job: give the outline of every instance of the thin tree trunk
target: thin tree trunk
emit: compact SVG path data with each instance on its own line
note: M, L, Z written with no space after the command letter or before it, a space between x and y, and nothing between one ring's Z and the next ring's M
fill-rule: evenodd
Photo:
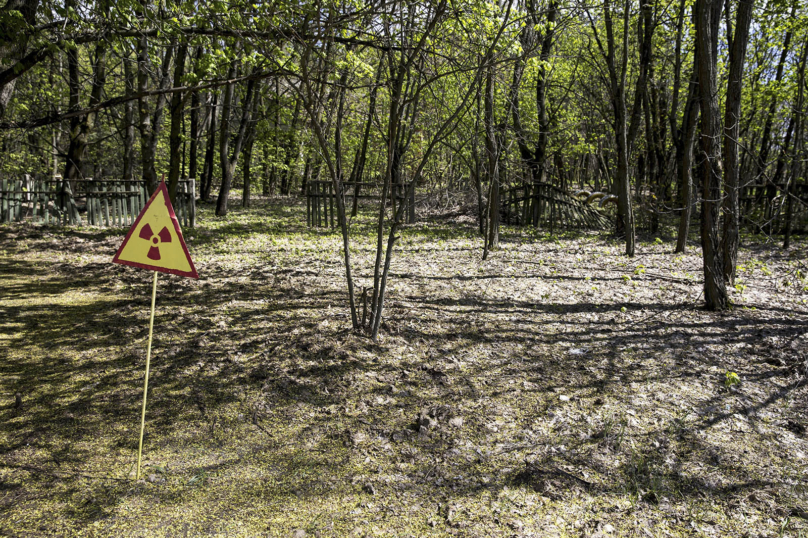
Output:
M739 0L736 17L735 33L732 39L729 62L730 63L724 122L724 188L723 211L723 236L722 240L723 256L723 277L730 285L734 285L735 279L739 241L739 212L738 197L739 177L738 142L744 65L753 8L753 0Z
M380 60L377 70L375 83L371 90L368 107L368 113L365 124L361 147L357 155L357 159L350 176L351 181L361 182L363 178L369 141L373 118L375 114L378 88L380 84L381 76L384 70L383 65L383 61ZM354 217L356 213L355 209L352 213Z
M760 176L766 168L769 155L772 129L778 102L777 94L774 94L771 100L764 124L764 127L758 156L756 176ZM783 47L778 62L774 81L777 85L782 81L786 59L791 50L790 46L793 34L792 27L790 23L784 37ZM789 23L794 20L797 7L799 2L796 0L792 0L792 7L789 17Z
M284 162L284 168L281 173L283 174L282 184L285 188L287 196L291 191L291 187L294 179L293 170L293 165L297 160L300 150L298 142L298 126L301 108L300 99L296 99L294 110L286 142Z
M795 130L796 134L793 154L791 164L791 176L786 193L787 199L786 218L783 247L785 249L789 249L792 230L793 210L793 188L800 176L801 165L804 160L803 152L804 144L803 132L805 124L804 117L805 113L803 109L805 102L805 80L806 60L808 56L808 39L803 44L798 70L797 83L797 97L792 115L796 121Z
M193 92L191 96L190 125L189 171L188 178L199 179L197 175L198 164L199 128L199 121L201 102L199 92ZM194 69L197 74L201 76L201 58L203 51L203 46L197 46L194 58Z
M211 192L214 168L215 154L215 144L217 129L218 92L214 91L209 116L208 138L203 173L203 178L200 193L200 199L205 202L209 201Z
M67 180L73 180L82 176L82 165L89 140L89 134L94 129L97 112L91 112L71 120L70 138L64 177ZM88 104L91 108L101 102L106 79L106 64L107 42L102 40L97 42L95 49L95 60L93 64L93 78L90 98ZM78 108L80 87L78 51L74 48L70 48L67 53L68 61L70 96L71 107Z
M0 10L0 16L5 20L15 20L21 26L14 28L4 28L0 40L0 71L9 67L25 55L29 37L33 33L23 28L26 26L34 26L36 22L36 15L40 0L7 0ZM16 82L16 79L8 83L0 86L0 120L4 117L8 105L13 95ZM71 4L75 6L75 1Z
M122 175L123 179L130 180L134 178L134 156L135 134L135 100L128 100L124 105L123 124L122 128L124 135L123 146L123 166ZM131 96L134 92L135 82L135 70L133 69L128 53L123 59L125 78L125 92L127 96Z
M499 237L498 233L499 223L499 156L498 143L494 126L494 68L490 64L490 57L487 61L484 111L485 133L485 146L488 166L487 173L490 183L489 195L487 235L484 248L483 259L486 259L489 251L498 249Z
M635 253L635 225L632 205L628 163L628 154L630 150L630 140L628 134L626 99L626 81L628 62L628 42L631 1L626 0L623 9L623 41L620 67L617 63L613 16L610 0L605 0L603 5L607 42L605 51L599 38L594 22L590 17L590 24L595 34L597 42L608 68L611 98L615 117L614 128L617 156L617 173L614 185L617 198L618 215L616 225L616 233L625 233L626 255L633 257Z
M696 0L696 30L700 99L702 118L702 128L701 143L705 161L702 167L703 175L703 186L701 224L701 231L704 277L704 292L706 307L710 310L725 310L729 304L725 281L723 275L723 268L718 231L722 173L721 158L721 147L718 142L721 131L720 127L717 86L717 55L718 33L722 4L722 0Z
M222 170L222 182L217 200L216 211L216 216L223 216L227 215L229 194L235 169L247 131L251 123L251 103L254 91L255 80L250 80L247 84L246 94L242 103L242 115L238 133L233 143L233 156L229 156L230 133L229 124L234 94L234 84L228 84L225 91L220 132L220 159ZM228 74L229 79L235 78L237 71L234 61Z
M141 152L142 172L149 194L155 191L158 185L157 174L155 166L156 152L160 133L162 129L162 121L167 98L165 93L160 93L157 98L152 116L147 97L140 97L139 102L139 126L141 137ZM146 36L142 36L139 43L138 60L138 92L144 92L148 91L151 67L149 60L149 45ZM158 78L158 89L167 90L170 80L169 72L174 46L168 46L165 52Z
M243 153L244 154L243 169L242 207L246 208L250 207L250 199L252 178L251 177L251 168L253 153L253 141L251 140L246 143Z
M182 92L174 92L170 104L170 118L169 153L170 158L168 180L168 190L171 203L175 205L180 176L182 137L181 133L184 104ZM173 82L175 86L179 85L184 74L187 51L187 45L178 45L176 53Z
M248 132L244 146L243 179L242 202L242 207L246 208L250 207L251 197L252 179L251 168L253 153L253 149L256 136L256 130L254 125L248 126ZM253 122L257 112L260 99L254 98L251 105L252 109L250 113L250 121Z
M693 150L696 137L698 124L699 108L697 84L697 73L694 65L694 73L691 79L689 93L682 121L683 125L681 130L682 138L677 148L677 159L680 184L680 202L682 209L679 222L676 248L675 253L684 253L686 248L693 205L693 180L692 176L693 162Z

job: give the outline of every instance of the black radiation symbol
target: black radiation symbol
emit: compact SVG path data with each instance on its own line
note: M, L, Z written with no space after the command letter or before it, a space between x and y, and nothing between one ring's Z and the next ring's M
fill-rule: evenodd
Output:
M165 226L158 234L154 234L148 222L139 232L139 237L148 240L154 245L150 247L147 257L153 260L160 260L161 258L159 248L159 244L172 242L171 234Z

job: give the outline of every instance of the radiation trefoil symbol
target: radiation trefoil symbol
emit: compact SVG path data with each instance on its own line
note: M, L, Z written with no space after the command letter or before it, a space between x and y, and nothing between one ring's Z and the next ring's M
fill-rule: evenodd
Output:
M151 246L147 255L148 258L156 261L161 259L159 247L160 243L171 243L172 239L171 235L167 227L164 226L158 234L154 234L148 222L139 232L139 237L151 242L153 246Z
M165 183L161 182L136 219L114 257L113 262L125 265L192 278L199 278L182 235Z

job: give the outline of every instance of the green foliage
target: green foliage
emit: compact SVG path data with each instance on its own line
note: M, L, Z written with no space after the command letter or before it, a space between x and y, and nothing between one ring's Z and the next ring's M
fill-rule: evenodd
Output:
M724 383L727 388L733 387L734 386L740 384L741 380L737 373L728 371L726 374Z

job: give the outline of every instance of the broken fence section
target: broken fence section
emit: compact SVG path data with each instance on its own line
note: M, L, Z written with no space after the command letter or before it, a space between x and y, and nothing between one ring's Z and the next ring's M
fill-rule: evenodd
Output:
M42 179L26 176L22 179L0 179L0 223L23 222L52 225L131 226L149 198L144 180L133 180L111 179L95 180L91 179L65 180L60 177ZM194 227L196 223L196 204L195 179L179 180L175 212L182 226Z
M503 221L507 224L539 226L547 226L552 233L554 227L603 230L609 229L612 225L610 218L592 205L580 200L558 187L547 183L536 183L516 186L504 190L501 195L501 206Z
M306 188L307 210L307 226L312 227L336 227L336 199L333 181L307 181ZM346 181L342 183L346 212L356 216L358 200L363 199L381 200L382 186L369 182ZM416 219L415 206L415 189L410 187L409 183L392 184L393 196L388 195L388 204L392 197L394 212L400 204L404 204L403 214L406 224L414 224Z

